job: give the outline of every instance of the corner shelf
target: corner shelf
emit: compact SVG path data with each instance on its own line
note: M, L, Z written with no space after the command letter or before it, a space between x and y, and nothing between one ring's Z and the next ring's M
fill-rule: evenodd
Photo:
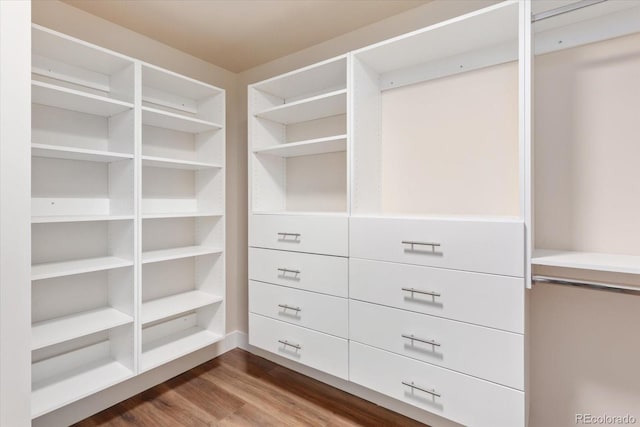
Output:
M142 351L141 364L141 373L147 371L168 362L220 341L224 338L224 336L196 326L161 338L151 342L146 345L147 349Z
M327 137L282 144L254 150L254 154L266 154L285 158L319 154L323 154L335 152L344 152L347 148L347 135L336 135Z
M188 247L183 247L159 250L147 251L142 253L142 264L158 262L191 257L211 254L222 253L222 249L214 247L202 246L186 246Z
M32 265L31 272L31 280L33 281L65 276L105 270L131 266L133 265L133 261L113 256L98 257L59 262L52 262Z
M45 144L32 143L32 157L38 157L88 161L108 163L118 161L130 159L134 158L133 154L121 153L108 151L84 149L80 148Z
M32 103L50 106L83 113L91 114L99 116L108 117L124 112L133 108L133 104L109 98L103 96L95 95L51 84L33 80L32 83Z
M339 90L270 108L256 113L255 116L283 124L287 124L298 123L347 113L346 112L347 105L346 101L347 89Z
M220 169L223 167L217 164L177 159L142 155L142 166L168 168L190 170L215 169Z
M144 325L164 319L173 316L195 310L202 307L218 303L223 301L222 297L210 294L202 291L195 290L166 297L156 299L143 303L142 308L141 322Z
M32 350L36 350L84 336L128 324L133 322L133 318L111 307L93 310L62 317L33 324L32 329Z
M532 264L535 265L601 271L617 273L640 274L640 256L585 252L565 251L540 249L536 249L532 258Z
M142 106L142 123L146 125L163 128L190 133L199 133L212 130L223 129L222 125L216 123L203 120L158 109Z

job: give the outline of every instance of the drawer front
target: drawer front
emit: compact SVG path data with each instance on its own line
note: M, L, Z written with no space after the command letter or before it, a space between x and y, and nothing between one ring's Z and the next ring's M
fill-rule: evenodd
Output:
M260 348L343 379L348 379L348 343L346 339L339 338L251 313L249 313L249 344ZM290 344L282 344L282 340Z
M524 277L524 224L520 222L490 222L486 221L367 218L357 217L350 220L350 257L429 266L520 277Z
M251 219L249 239L249 246L311 253L344 256L348 256L348 221L347 217L314 216L310 215L266 215L254 214Z
M425 267L350 258L349 263L349 284L350 298L418 312L505 330L518 333L524 333L524 279Z
M525 427L525 400L523 392L512 389L422 362L377 349L351 341L349 369L351 381L407 403L470 427ZM426 391L403 384L403 382L422 388ZM430 390L440 396L430 394Z
M382 306L351 300L349 306L350 317L349 330L349 338L362 343L491 381L522 390L524 389L524 339L523 335L497 330Z
M343 257L310 254L255 248L249 248L249 279L338 296L348 297L348 259Z
M258 282L250 281L249 286L249 308L250 312L273 318L282 321L344 338L348 337L348 299L326 295Z

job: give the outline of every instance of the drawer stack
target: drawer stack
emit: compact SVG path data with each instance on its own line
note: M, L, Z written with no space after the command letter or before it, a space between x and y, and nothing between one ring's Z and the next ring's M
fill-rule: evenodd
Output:
M349 328L350 350L349 375L351 381L465 425L508 427L522 425L525 409L524 386L524 230L522 222L375 218L369 217L352 217L350 223L349 306Z
M346 216L280 215L256 215L252 216L252 225L249 241L249 344L344 379L348 378L348 246L348 220Z

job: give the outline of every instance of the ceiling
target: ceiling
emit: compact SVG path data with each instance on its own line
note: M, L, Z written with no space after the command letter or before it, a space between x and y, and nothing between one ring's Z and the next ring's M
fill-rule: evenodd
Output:
M62 0L66 3L107 20L234 72L240 72L330 39L431 1L427 0Z

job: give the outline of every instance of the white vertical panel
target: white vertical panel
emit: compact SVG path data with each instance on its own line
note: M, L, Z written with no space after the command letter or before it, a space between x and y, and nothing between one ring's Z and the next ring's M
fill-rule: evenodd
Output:
M521 195L520 210L524 216L525 226L525 282L527 288L531 288L531 258L534 247L533 234L533 209L532 205L533 199L533 154L532 145L533 95L532 89L533 55L531 11L531 2L520 2L520 30L519 65L520 75L519 79L520 93L519 107L520 145L520 181Z
M0 426L24 426L30 424L30 292L30 127L31 106L30 97L31 2L0 1L0 108Z

